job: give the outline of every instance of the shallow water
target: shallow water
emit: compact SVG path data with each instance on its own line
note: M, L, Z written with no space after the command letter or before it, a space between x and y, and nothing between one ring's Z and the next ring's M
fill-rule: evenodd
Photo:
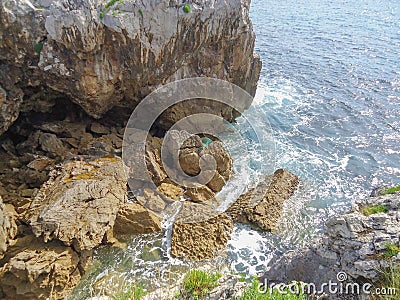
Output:
M227 201L234 198L235 187L251 186L260 174L272 172L272 168L283 167L298 175L302 181L298 191L286 204L284 215L275 234L257 232L244 225L236 225L225 257L206 262L219 266L227 264L236 272L251 274L262 271L272 256L306 244L318 237L323 230L324 222L328 217L346 211L355 199L368 196L374 186L400 184L400 2L396 0L363 0L357 1L299 0L275 1L253 0L251 14L257 36L256 50L264 63L258 90L252 108L247 114L254 119L270 123L274 133L276 157L273 165L262 150L263 146L271 150L271 141L253 146L250 133L247 145L239 145L227 135L225 140L231 147L231 153L235 162L235 173L239 174L220 195ZM130 238L124 250L104 247L96 251L94 267L73 295L73 299L84 299L102 290L100 284L116 287L112 280L120 282L122 278L141 281L151 289L180 277L180 273L198 265L184 263L169 257L167 233L170 224L166 221L163 234ZM246 123L239 119L234 128L247 136ZM247 155L243 156L240 146L247 146ZM254 121L253 126L260 130L266 129Z

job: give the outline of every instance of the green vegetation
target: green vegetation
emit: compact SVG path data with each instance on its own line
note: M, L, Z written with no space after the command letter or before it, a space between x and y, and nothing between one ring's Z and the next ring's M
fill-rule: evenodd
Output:
M381 278L379 282L375 286L379 287L380 295L373 295L371 299L379 299L392 300L399 299L398 294L400 290L400 267L399 263L390 262L389 267L384 270L380 271L381 273Z
M381 212L385 213L388 211L388 207L385 205L379 204L377 205L371 205L365 206L361 208L361 213L362 213L366 216L373 215L371 214L381 213Z
M393 194L399 191L400 191L400 186L396 186L396 187L389 188L382 191L381 194L382 195Z
M190 13L191 12L191 8L190 5L184 5L183 7L183 11L186 13Z
M109 11L114 4L118 2L121 4L123 3L123 0L109 0L105 5L103 10L101 10L100 15L100 19L103 19L105 17L105 13ZM120 10L116 10L118 11L114 11L113 14L114 18L119 12L120 14Z
M41 42L34 44L34 49L37 54L41 54L40 53L43 47L43 43Z
M138 9L138 12L141 17L143 17L143 13L142 9Z
M390 258L394 256L397 256L400 252L400 248L398 244L392 243L388 243L387 245L386 243L386 248L384 253L384 257L386 258Z
M259 288L260 284L259 280L255 276L252 281L252 285L245 290L242 296L235 300L305 300L308 298L303 293L297 294L291 293L288 289L284 289L285 293L280 293L275 289L270 289L264 290L261 288ZM301 292L301 287L299 283L295 283L299 288Z
M113 297L116 300L139 300L144 296L147 294L142 285L135 283L130 283L124 286L123 286L121 290Z
M213 274L209 272L201 270L192 270L187 273L184 277L182 285L181 293L181 297L185 298L187 297L191 297L195 299L204 299L204 296L212 290L218 285L218 279L221 278L221 274L217 272L217 273Z

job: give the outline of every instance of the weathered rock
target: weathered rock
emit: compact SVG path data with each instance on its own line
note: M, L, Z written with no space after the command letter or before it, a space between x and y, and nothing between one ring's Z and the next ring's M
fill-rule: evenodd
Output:
M34 160L30 162L27 166L29 168L38 171L49 170L49 167L52 167L55 163L55 161L54 160L47 157L39 157Z
M202 202L210 200L214 198L216 196L215 195L212 190L207 187L208 186L199 185L199 187L187 188L186 193L187 196L194 202Z
M161 185L157 187L158 191L170 199L174 200L178 200L184 195L184 191L182 187L175 184L167 183L162 183Z
M0 195L0 259L3 258L4 254L11 243L11 240L14 239L18 232L18 228L16 222L16 213L13 206L9 204L3 204L2 198Z
M251 189L246 193L242 195L227 209L226 213L232 217L235 222L251 223L265 230L272 231L277 223L282 214L284 203L286 200L292 196L299 182L297 176L283 169L279 169L274 173L273 177L267 176L265 178L255 189Z
M154 212L159 214L163 212L166 206L166 204L164 200L159 196L161 195L156 195L155 192L148 189L145 189L142 196L138 196L137 199L142 205L151 210Z
M0 84L3 88L0 113L1 133L17 118L25 91L30 87L44 86L63 93L80 105L92 116L99 117L115 106L124 106L132 109L141 99L162 84L180 79L201 76L216 77L236 84L254 95L261 67L260 58L253 55L255 37L249 15L249 0L224 1L220 0L209 2L204 0L191 4L191 13L184 13L181 3L166 1L139 2L131 0L116 3L106 8L104 2L97 0L73 1L47 1L33 2L18 0L2 1L0 8L0 41L0 53L3 63L0 72ZM230 121L236 116L232 108L213 100L183 102L167 111L160 120L160 124L166 127L190 113L203 112L217 112ZM243 103L241 109L248 107L251 103Z
M197 261L217 256L219 251L225 249L233 228L233 223L229 217L223 213L209 220L192 223L174 223L172 232L171 253L173 256L188 260Z
M400 230L399 212L400 206L400 193L392 195L388 195L357 201L351 212L338 216L332 217L326 224L327 230L321 239L305 249L289 252L277 260L272 260L265 275L268 280L283 282L288 282L292 280L301 280L305 282L312 282L319 285L330 280L336 281L337 272L344 272L349 276L348 281L365 280L375 283L380 277L380 271L388 266L388 259L383 259L387 254L387 245L392 244L400 248L399 234ZM367 205L379 205L387 206L387 212L373 214L366 216L361 213L361 208ZM392 256L389 260L399 260L400 257Z
M218 141L214 141L209 145L201 150L200 155L202 157L207 155L211 155L215 160L217 165L217 170L220 175L226 180L231 176L232 172L232 160L229 154L225 149L222 143Z
M44 243L41 240L33 239L29 236L17 241L16 250L9 254L9 258L5 264L0 270L0 286L7 299L13 300L48 299L64 299L81 278L81 274L79 270L79 258L77 253L70 247L66 247L60 243L56 242Z
M200 161L200 157L196 148L187 148L180 150L179 157L179 163L182 169L186 174L194 176L199 174L200 172L200 167L199 163Z
M50 174L50 178L39 191L32 203L27 217L32 227L33 233L37 236L43 235L45 241L56 239L63 241L68 246L73 245L75 249L79 251L91 249L100 244L106 232L113 227L116 216L120 207L126 200L126 177L121 159L105 157L90 161L83 161L67 162L60 165Z
M118 213L115 221L114 230L114 235L125 234L142 234L153 233L161 231L160 219L140 204L138 203L127 203L121 207Z
M43 150L47 152L54 157L64 157L68 151L68 150L64 145L62 141L54 134L47 133L43 133L39 138L39 142L41 146L42 150Z

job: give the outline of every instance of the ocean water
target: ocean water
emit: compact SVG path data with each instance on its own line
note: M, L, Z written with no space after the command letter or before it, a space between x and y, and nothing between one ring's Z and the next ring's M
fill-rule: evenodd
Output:
M400 184L400 0L362 0L358 1L336 0L294 0L274 1L252 0L251 16L256 34L256 50L264 63L253 108L258 115L264 114L270 123L276 140L276 167L286 168L301 178L301 188L285 207L285 215L278 227L278 235L255 233L245 227L237 227L230 247L233 269L253 273L262 270L271 253L279 254L289 249L302 246L315 240L323 230L325 221L331 216L347 210L355 199L369 196L374 186Z
M236 272L248 274L262 273L266 265L274 256L315 241L324 230L324 222L331 216L344 212L350 208L354 200L368 196L375 186L400 184L400 0L362 0L356 1L334 0L252 0L251 16L257 37L256 50L264 63L255 100L247 116L270 124L275 142L274 149L275 153L274 168L285 168L299 176L301 182L298 191L285 205L284 214L274 234L254 231L247 226L236 225L225 256L205 263L218 266L226 265ZM89 295L100 294L102 284L107 289L123 279L141 281L150 289L175 280L185 271L200 265L184 263L168 255L168 233L172 222L165 220L163 234L131 238L124 249L104 247L96 251L95 263L89 273L73 295L71 299L86 299ZM231 181L233 186L244 182L250 187L259 175L272 172L262 164L266 156L256 144L245 156L241 151L234 152L235 141L227 138L226 142L232 144L235 171L242 176ZM246 132L243 120L233 125L238 131ZM228 200L231 196L228 189L220 195ZM258 130L266 129L255 121L253 125Z

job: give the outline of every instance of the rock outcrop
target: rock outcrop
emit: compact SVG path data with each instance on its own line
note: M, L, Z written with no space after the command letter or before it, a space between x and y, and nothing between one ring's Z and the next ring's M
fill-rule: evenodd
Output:
M134 108L140 100L162 84L180 79L201 76L216 77L233 83L254 94L261 67L260 58L253 54L255 37L249 17L249 0L222 1L218 0L189 3L191 10L187 14L183 9L184 1L135 1L131 0L106 2L98 0L72 1L37 1L11 0L1 2L0 9L0 58L2 62L0 70L0 133L5 131L16 119L20 111L32 109L32 102L45 99L55 101L61 96L67 97L82 107L89 115L98 118L115 106ZM217 112L230 121L238 114L231 108L210 100L200 100L182 103L168 110L160 119L159 126L167 127L188 114L199 112ZM243 109L251 104L243 103Z
M181 258L185 260L199 261L208 258L212 258L216 256L218 252L225 249L233 229L233 222L226 214L222 213L216 217L203 221L192 223L185 223L175 222L173 226L171 246L171 253L173 256Z
M256 188L250 190L246 193L242 195L227 209L226 213L232 217L237 222L248 224L253 224L264 230L273 231L278 221L282 214L285 200L291 197L299 184L299 180L297 176L283 169L278 169L273 176L266 176L264 180L258 184Z
M70 247L65 247L61 242L52 242L46 243L32 236L28 236L17 241L14 247L11 247L5 264L0 270L0 290L4 295L4 299L17 300L44 299L64 299L75 285L78 283L82 276L80 266L81 262L77 253Z
M0 259L2 259L10 244L17 234L18 230L16 222L16 214L15 210L13 206L9 204L4 204L0 195Z
M161 220L156 216L148 210L138 203L125 203L120 209L117 215L114 226L114 235L127 234L133 235L138 234L144 234L157 232L161 231Z
M119 209L126 200L126 177L122 160L115 157L105 157L92 160L67 162L57 167L51 172L49 180L42 187L31 204L27 218L36 236L43 236L45 242L56 238L69 246L73 245L77 251L88 250L100 245L106 232L112 228Z
M331 280L335 281L339 272L345 272L350 280L364 280L375 282L379 279L380 271L387 267L390 261L400 260L400 245L399 235L400 229L399 213L400 207L400 193L371 198L356 202L351 212L331 218L326 224L326 232L320 241L303 250L289 252L269 266L265 276L268 280L280 282L288 282L292 280L301 280L305 282L312 282L318 285ZM382 212L374 213L365 215L365 207L373 208L378 206ZM390 248L398 249L390 252Z

